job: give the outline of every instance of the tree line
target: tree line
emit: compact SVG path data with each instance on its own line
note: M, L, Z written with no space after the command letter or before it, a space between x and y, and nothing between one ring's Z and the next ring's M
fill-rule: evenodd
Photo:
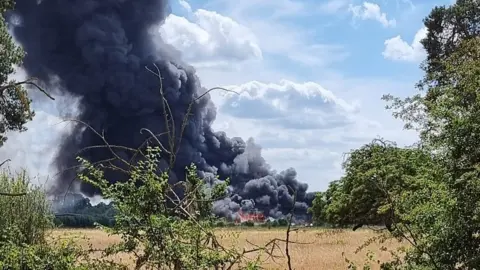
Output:
M108 227L113 227L115 223L115 219L116 211L114 206L112 203L106 204L103 201L93 206L89 198L84 197L80 194L76 193L68 193L64 196L62 196L52 204L52 209L55 214L54 222L56 226L68 228L93 228L97 226L97 224Z

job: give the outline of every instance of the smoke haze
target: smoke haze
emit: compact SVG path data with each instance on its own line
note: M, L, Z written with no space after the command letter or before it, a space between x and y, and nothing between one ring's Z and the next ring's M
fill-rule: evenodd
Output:
M295 207L295 213L300 217L306 215L308 206L312 203L314 193L307 193L308 184L297 182L295 170L291 168L279 173L272 170L261 155L261 147L251 139L229 138L224 132L212 130L211 126L216 116L216 108L208 94L198 99L207 90L202 87L193 67L183 62L179 52L156 36L152 39L152 28L160 25L169 13L168 0L17 0L15 13L10 16L20 20L13 29L14 36L27 53L23 63L26 74L40 79L48 87L57 89L58 93L78 99L78 118L98 131L103 131L110 144L138 148L148 136L139 132L143 128L149 128L155 135L164 132L165 126L159 80L145 69L146 65L153 69L153 62L160 69L164 94L170 106L178 131L190 103L195 100L181 144L171 177L172 181L182 180L186 166L195 163L201 176L206 178L209 184L216 184L213 175L217 174L223 179L230 177L230 197L214 203L214 213L231 219L238 210L256 208L273 217L281 217ZM71 132L58 143L59 149L55 158L55 165L59 172L76 165L76 154L79 150L91 145L103 145L103 141L94 133L80 125L76 125ZM67 170L56 179L53 193L66 192L75 176L75 171ZM109 150L98 148L81 153L83 157L92 162L104 160L111 157ZM89 196L98 195L100 191L84 183L79 183L81 192ZM109 182L122 181L121 175L111 173L106 175ZM117 151L120 156L128 158L132 153ZM297 190L297 201L295 205L291 189ZM161 163L166 166L168 156Z

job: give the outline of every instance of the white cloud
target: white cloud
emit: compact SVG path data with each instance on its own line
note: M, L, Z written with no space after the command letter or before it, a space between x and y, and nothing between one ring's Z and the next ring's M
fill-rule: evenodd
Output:
M225 131L230 137L239 136L245 139L252 136L264 149L263 153L266 159L275 169L280 170L293 167L297 170L299 179L308 183L313 190L325 189L330 181L335 180L342 172L341 166L342 154L367 142L376 136L378 131L383 129L381 124L366 118L361 115L362 110L356 102L344 100L315 82L306 82L302 83L284 80L274 83L268 83L253 81L239 85L225 87L234 90L239 94L225 93L217 96L216 104L218 108L217 119L214 124L214 129Z
M183 0L180 0L178 1L179 3L186 11L191 12L192 12L192 9L190 5L187 1Z
M180 17L172 14L168 16L164 24L160 29L160 33L165 41L181 51L184 59L190 63L198 67L223 67L249 60L257 60L262 59L262 52L257 42L255 35L247 28L228 17L223 16L213 11L199 9L194 12L191 22L184 17Z
M331 25L330 22L315 22L315 28L311 29L292 24L292 20L301 20L310 16L320 14L317 2L284 0L274 1L267 1L249 0L241 1L213 0L217 9L220 5L224 11L225 16L229 16L250 29L258 39L258 43L264 54L275 55L275 58L280 59L286 58L296 64L305 65L311 67L323 67L332 63L342 61L350 55L343 45L320 42L323 30Z
M385 48L382 54L387 59L398 61L417 62L422 60L425 56L425 51L422 44L419 42L424 38L425 38L428 30L424 27L417 31L411 45L402 39L400 35L386 40L384 44Z
M225 94L225 102L219 106L220 112L239 118L248 119L255 122L260 121L264 124L268 124L274 127L290 129L321 129L347 125L353 122L351 115L356 112L358 108L356 106L336 97L333 93L325 89L321 86L313 82L297 83L291 81L283 80L279 84L269 83L267 84L256 81L249 82L236 87L228 86L225 87L235 90L239 95L230 93Z
M387 19L387 14L381 11L380 7L378 4L367 2L363 2L363 6L357 5L355 6L351 4L349 6L349 10L353 15L354 18L358 18L362 20L374 20L379 22L385 27L396 27L396 19Z

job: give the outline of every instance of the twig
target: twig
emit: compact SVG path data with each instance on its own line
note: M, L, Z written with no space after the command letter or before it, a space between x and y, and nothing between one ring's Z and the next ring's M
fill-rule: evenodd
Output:
M6 163L12 161L9 159L8 159L4 160L4 161L0 163L0 167L4 165Z
M31 80L34 80L34 78L30 78L30 79L23 81L10 84L3 86L0 87L0 95L4 96L3 95L6 90L10 88L19 86L24 84L28 84L33 86L37 88L40 92L44 93L46 96L52 100L55 100L55 98L54 98L50 95L42 88L34 82Z

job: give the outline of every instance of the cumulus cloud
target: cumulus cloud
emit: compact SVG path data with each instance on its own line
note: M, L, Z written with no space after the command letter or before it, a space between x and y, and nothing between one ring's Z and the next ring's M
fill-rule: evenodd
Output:
M337 43L326 43L322 35L325 28L331 26L330 22L315 22L315 29L310 29L302 23L298 24L292 22L299 22L306 18L311 18L322 13L318 3L314 1L294 1L290 0L268 1L249 0L241 1L230 1L218 0L213 2L215 7L222 10L224 15L228 16L250 29L257 37L258 43L264 54L272 57L277 61L286 60L295 64L304 65L310 67L324 67L330 64L340 62L347 58L349 54L344 45Z
M385 48L382 54L387 59L396 61L417 62L422 60L425 56L425 51L422 44L419 42L424 38L425 38L428 30L424 27L417 31L411 44L409 44L399 35L395 37L388 39L384 42Z
M356 106L336 97L333 93L325 89L318 84L311 82L297 83L283 79L280 83L263 83L256 81L249 82L235 87L229 86L228 88L235 90L239 95L228 93L223 104L219 107L221 111L235 117L247 119L254 121L260 120L267 123L278 127L296 129L322 129L349 124L354 120L348 117L357 110Z
M168 16L164 24L160 29L160 33L165 41L181 51L184 59L197 67L222 67L241 62L251 60L258 60L262 59L262 52L258 44L255 36L249 29L230 18L213 11L199 9L193 12L191 20L173 14Z
M378 4L367 2L363 2L363 5L355 5L349 4L349 10L352 14L355 20L357 18L363 20L374 20L380 23L385 27L396 27L396 19L388 19L386 13L382 12L380 7Z
M297 82L286 80L281 80L276 82L267 82L252 81L234 86L226 86L226 88L234 90L239 94L223 93L216 103L220 109L213 127L218 130L224 130L231 136L239 136L245 138L252 137L262 146L264 155L267 161L275 168L295 167L300 180L308 182L313 191L326 188L329 181L334 180L342 173L341 162L343 153L371 140L382 128L380 124L362 116L361 112L362 108L354 101L348 101L339 97L316 82Z

